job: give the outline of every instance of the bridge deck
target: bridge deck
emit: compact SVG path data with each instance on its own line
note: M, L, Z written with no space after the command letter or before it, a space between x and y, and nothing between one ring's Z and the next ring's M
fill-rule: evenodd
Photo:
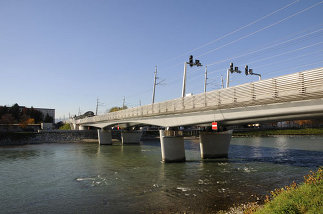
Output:
M86 118L75 121L76 124L90 124L108 121L123 121L136 118L144 118L160 116L164 115L181 114L192 112L200 112L212 110L225 109L255 106L272 104L323 98L323 68L319 68L317 69L309 70L279 77L245 84L228 88L217 90L167 101L144 106L136 107L93 117Z

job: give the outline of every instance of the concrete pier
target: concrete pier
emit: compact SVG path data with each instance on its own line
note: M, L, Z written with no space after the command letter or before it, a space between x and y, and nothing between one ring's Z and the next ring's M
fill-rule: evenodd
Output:
M232 130L228 131L222 132L201 132L200 135L200 145L201 157L202 159L215 158L219 158L228 157L228 155L229 147L232 136Z
M78 130L88 130L88 126L85 126L79 125Z
M111 131L104 130L102 129L98 129L97 132L98 132L98 136L99 144L102 145L112 145L112 136Z
M185 156L184 141L184 137L182 136L176 136L176 132L174 131L168 131L160 130L160 141L161 145L162 161L166 163L169 162L183 162L186 160Z
M121 136L122 144L140 144L140 140L142 135L142 131L123 131L122 133L121 131Z

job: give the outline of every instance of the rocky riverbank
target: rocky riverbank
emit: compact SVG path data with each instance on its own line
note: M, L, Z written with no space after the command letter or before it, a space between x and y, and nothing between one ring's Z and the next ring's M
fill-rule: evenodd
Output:
M97 138L97 134L96 130L75 131L73 130L54 130L50 131L30 132L4 132L0 133L0 145L24 145L28 144L51 143L65 143L78 142L87 141L91 140L92 143Z

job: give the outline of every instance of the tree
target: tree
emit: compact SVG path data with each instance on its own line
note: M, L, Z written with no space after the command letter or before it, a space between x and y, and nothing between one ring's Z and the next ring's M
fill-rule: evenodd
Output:
M14 117L10 114L6 114L2 115L2 116L0 120L0 123L5 124L13 124L17 122Z
M44 123L53 123L53 117L49 116L48 113L47 113L44 119Z
M111 112L114 112L126 109L129 107L125 106L123 107L113 107L108 110L109 114Z
M17 103L15 104L9 109L9 113L15 118L15 120L19 121L21 115L20 112L20 108L18 104Z

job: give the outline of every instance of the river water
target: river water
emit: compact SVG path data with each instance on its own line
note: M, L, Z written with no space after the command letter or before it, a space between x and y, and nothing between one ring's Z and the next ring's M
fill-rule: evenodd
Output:
M185 140L187 162L165 164L160 162L161 156L159 141L145 141L138 145L120 146L122 145L100 146L96 143L52 144L47 144L5 147L0 147L0 213L173 213L177 212L212 213L244 202L260 200L272 189L289 184L293 181L300 182L305 174L323 165L323 136L283 136L273 137L232 138L228 159L207 160L201 161L198 140Z

